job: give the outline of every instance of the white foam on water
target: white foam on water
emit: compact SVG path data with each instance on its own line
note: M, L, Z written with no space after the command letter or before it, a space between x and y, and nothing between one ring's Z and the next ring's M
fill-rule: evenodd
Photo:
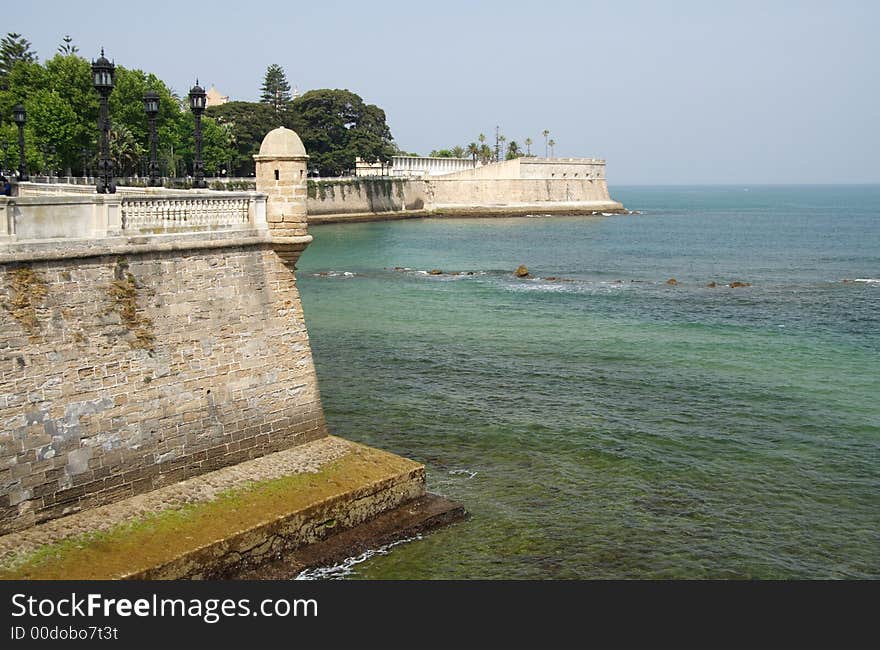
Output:
M347 558L337 565L326 567L319 567L305 570L296 576L293 580L327 580L342 579L354 574L354 567L377 555L387 555L393 547L422 539L422 534L388 543L376 549L367 550L359 555Z
M457 469L453 470L449 470L448 474L454 476L458 476L460 475L467 476L468 480L472 479L476 476L478 472L467 469Z
M854 282L872 284L880 284L880 279L862 278L857 278L853 280Z

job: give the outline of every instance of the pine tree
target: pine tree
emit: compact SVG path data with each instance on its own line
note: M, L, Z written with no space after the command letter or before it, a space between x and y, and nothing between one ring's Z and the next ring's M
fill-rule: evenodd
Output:
M57 49L58 49L58 52L64 56L74 55L78 53L79 49L76 45L73 44L73 38L69 35L65 35L62 40L62 42Z
M18 61L33 62L37 60L36 54L31 49L31 43L20 34L9 32L0 42L0 77L6 77Z
M286 78L285 72L281 66L277 64L272 64L267 69L261 89L261 96L260 101L272 106L276 113L286 110L291 100L290 85Z

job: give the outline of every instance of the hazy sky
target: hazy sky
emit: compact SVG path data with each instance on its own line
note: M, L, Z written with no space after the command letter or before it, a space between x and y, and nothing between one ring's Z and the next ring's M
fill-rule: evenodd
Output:
M494 141L494 128L521 144L526 137L534 139L533 152L543 154L542 129L550 129L558 156L599 156L607 159L609 184L880 182L880 5L878 1L767 2L527 1L425 1L244 0L109 2L16 2L4 11L2 30L24 33L42 59L52 56L63 35L69 33L85 56L96 56L102 44L118 64L154 72L182 94L197 77L235 99L255 100L267 65L278 62L298 89L347 88L385 109L395 140L404 149L420 153L473 141L481 131Z

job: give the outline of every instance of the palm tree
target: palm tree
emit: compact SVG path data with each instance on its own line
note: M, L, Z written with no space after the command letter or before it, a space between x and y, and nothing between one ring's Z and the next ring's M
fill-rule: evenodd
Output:
M517 142L515 141L511 141L508 146L508 150L506 155L506 159L511 160L521 156L522 153Z
M467 153L472 156L473 162L473 166L476 167L477 156L478 156L480 152L480 148L475 142L471 142L467 147Z
M551 139L550 139L548 143L548 144L550 151L550 158L553 158L554 154L553 149L554 148L556 144L555 140Z
M501 152L505 151L504 150L504 144L507 140L506 136L502 135L499 135L498 138L499 145L498 152L498 156L497 156L500 162L501 156Z
M494 156L493 152L489 146L483 143L480 148L480 159L483 164L487 164Z
M464 147L458 146L454 146L451 151L453 155L453 157L457 158L461 158L464 157L465 151Z
M527 156L531 156L530 147L532 143L532 139L529 137L527 137L524 142L527 147Z
M544 130L543 130L542 134L545 140L545 157L549 157L548 150L548 142L547 140L550 133L550 131L546 129Z

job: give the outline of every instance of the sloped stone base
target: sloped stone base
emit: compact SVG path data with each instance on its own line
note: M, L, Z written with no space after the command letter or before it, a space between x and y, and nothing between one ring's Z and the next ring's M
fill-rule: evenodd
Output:
M107 506L95 508L0 537L0 579L208 579L239 576L300 549L335 536L425 496L425 471L422 465L399 456L333 437L329 437L227 468ZM337 555L346 551L339 545Z

